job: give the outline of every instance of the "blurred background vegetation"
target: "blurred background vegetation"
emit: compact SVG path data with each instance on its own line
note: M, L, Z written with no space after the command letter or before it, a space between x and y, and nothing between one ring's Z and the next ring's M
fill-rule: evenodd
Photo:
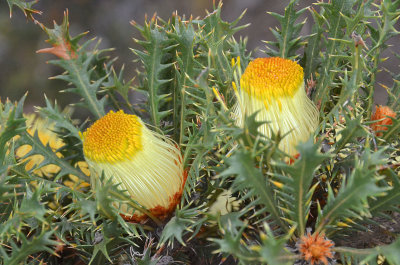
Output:
M132 20L143 25L145 13L151 16L155 13L162 18L166 19L175 11L187 18L191 15L203 17L207 14L204 10L212 10L213 2L209 0L186 1L178 0L91 0L40 0L35 7L45 14L37 18L49 28L54 20L61 24L64 10L68 9L70 18L70 30L73 36L82 32L89 31L86 38L97 37L101 39L100 48L116 48L109 56L120 58L116 62L117 69L125 63L126 71L126 79L131 79L135 74L135 69L139 66L132 61L136 58L128 48L135 47L131 37L140 38L139 33L128 23ZM71 95L59 96L57 92L65 88L65 83L58 80L48 80L48 78L60 73L60 69L45 62L54 59L54 55L34 53L38 50L50 46L45 43L46 35L40 28L28 22L20 11L16 9L10 22L9 17L9 11L6 1L0 1L0 96L3 100L8 97L12 100L17 100L27 91L29 92L25 112L33 111L33 105L44 105L43 93L52 99L56 99L62 107L68 100L64 96L71 97ZM265 49L262 40L270 40L274 39L268 28L277 26L277 20L267 15L266 10L281 13L289 1L253 0L225 0L222 13L224 19L230 21L238 17L243 10L248 9L241 23L243 24L252 23L249 27L239 32L237 37L242 36L248 36L248 50L255 50L254 57L267 56L261 51ZM393 45L383 56L389 58L383 66L390 71L382 69L378 77L377 91L375 101L379 105L385 102L385 90L379 83L388 86L392 85L389 71L399 74L399 59L394 53L400 54L400 38L389 40ZM307 22L301 35L309 34L312 24ZM312 0L303 0L300 4L304 7L311 5ZM308 17L310 12L305 12L304 19Z

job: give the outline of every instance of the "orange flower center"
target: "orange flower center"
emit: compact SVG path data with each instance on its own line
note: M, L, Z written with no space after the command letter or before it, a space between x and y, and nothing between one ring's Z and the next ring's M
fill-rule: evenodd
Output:
M258 58L251 62L246 69L241 78L241 87L250 95L262 100L266 100L271 101L271 99L278 99L282 97L292 97L296 93L303 83L304 74L302 67L295 62L290 60L277 57L271 58Z
M107 115L98 120L89 128L83 134L83 147L84 155L91 160L97 162L104 162L113 163L129 159L138 151L142 149L141 137L142 133L142 125L138 117L134 115L126 114L121 110L117 112L110 111Z

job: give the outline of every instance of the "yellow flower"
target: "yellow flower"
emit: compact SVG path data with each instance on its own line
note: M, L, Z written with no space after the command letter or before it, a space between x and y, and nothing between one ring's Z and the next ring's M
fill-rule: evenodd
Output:
M33 137L37 131L39 139L44 146L48 145L54 152L64 146L62 139L54 132L55 128L55 124L39 117L34 114L30 114L25 116L26 120L27 132ZM29 171L33 169L33 173L41 177L55 175L60 171L60 167L53 164L46 165L38 169L34 168L43 162L44 158L42 155L35 154L37 155L31 155L23 159L22 162L26 162L25 170ZM83 181L76 176L70 174L68 179L64 181L64 185L79 190L90 185ZM16 157L24 157L31 151L32 147L29 145L23 145L16 150ZM85 174L89 176L86 162L81 161L76 164ZM62 157L61 153L56 153L57 157Z
M144 124L139 117L125 113L121 111L116 112L110 111L107 115L98 120L82 134L83 142L83 151L91 173L91 182L94 186L97 178L104 172L104 176L108 179L112 177L113 183L120 183L119 188L126 191L135 201L149 209L152 214L164 219L176 206L180 199L185 179L180 150L175 143L166 137L151 131ZM126 207L120 205L122 213L131 220L137 221L145 217L137 212L133 214L126 211Z
M37 132L40 140L45 146L49 145L53 151L55 151L60 148L64 145L63 141L53 132L54 128L54 124L47 121L39 117L34 114L30 114L25 116L27 118L26 123L28 133L33 136ZM23 162L27 162L24 168L28 171L33 169L35 174L42 176L48 176L52 174L56 174L61 168L56 165L52 164L44 166L38 169L34 169L38 164L43 163L44 157L40 155L32 155L23 159ZM23 145L16 150L16 157L24 157L31 151L32 147L29 145ZM61 153L57 153L57 156L61 157Z
M277 57L272 58L258 58L250 63L241 77L240 84L239 98L234 110L238 126L243 126L245 116L249 116L259 111L255 120L269 122L259 127L259 132L267 137L271 137L272 132L276 133L280 132L283 135L289 133L280 143L280 149L291 155L297 154L295 147L301 141L306 141L318 126L318 111L315 106L305 93L304 84L304 75L302 67L295 62L290 60Z

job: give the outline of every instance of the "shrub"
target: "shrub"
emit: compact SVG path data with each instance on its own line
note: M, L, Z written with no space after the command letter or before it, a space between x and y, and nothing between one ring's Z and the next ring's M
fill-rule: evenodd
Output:
M244 13L234 22L221 20L221 4L201 19L187 19L174 14L167 21L154 16L141 25L131 22L140 32L139 49L131 49L142 64L135 81L113 67L114 59L109 58L107 50L100 50L94 39L82 42L83 34L70 37L67 12L62 23L50 29L37 20L33 1L7 0L11 10L16 7L46 32L51 47L38 52L56 55L50 63L63 69L64 73L53 78L65 81L66 91L82 98L64 110L47 98L45 106L37 107L37 114L49 124L32 129L23 111L25 96L14 104L8 100L0 104L0 249L2 264L64 264L220 264L224 262L243 264L375 264L384 260L389 264L399 264L400 236L390 225L399 220L400 190L399 167L399 118L400 76L393 74L393 86L388 88L388 105L393 113L379 118L385 120L385 127L377 135L371 128L377 119L371 119L376 81L388 40L398 34L394 26L400 15L399 1L346 0L320 1L308 9L296 10L298 0L291 0L283 15L271 13L280 23L280 28L272 30L276 40L267 42L266 56L283 58L296 66L298 82L292 90L306 89L304 95L289 105L281 104L285 100L290 101L293 95L278 92L289 88L290 77L283 69L279 77L277 71L253 71L241 79L253 57L246 47L246 38L237 40L233 35L246 26L237 26ZM87 168L82 144L87 128L111 111L121 111L141 117L151 134L166 145L161 153L155 154L150 164L154 171L145 178L127 182L123 176L134 174L113 160L114 147L126 155L133 156L145 148L122 138L118 147L112 144L107 148L107 166L98 164L95 168L114 168L100 172ZM158 185L172 189L177 187L173 177L154 181L150 176L167 173L160 159L170 158L162 152L176 152L180 150L172 164L179 165L187 178L182 195L170 196L178 204L167 218L159 218L151 200L160 201ZM319 112L318 124L302 131L301 140L290 142L290 152L280 144L296 133L298 121L291 123L287 107L304 122L301 103ZM249 109L242 95L253 89L273 94L262 99L260 111L234 111ZM355 239L375 235L378 230L386 234L385 244L360 246ZM311 35L299 35L305 22L297 23L303 12L311 12L314 22ZM135 192L141 184L150 187L144 203L154 208L148 209L135 200ZM86 110L87 121L78 121L71 119L71 110ZM126 212L146 217L134 222L124 220ZM43 137L55 134L62 143L54 146ZM140 92L145 98L144 102L132 97L132 91ZM275 103L273 114L261 115ZM96 145L101 143L101 135L96 135ZM119 131L115 123L112 131Z

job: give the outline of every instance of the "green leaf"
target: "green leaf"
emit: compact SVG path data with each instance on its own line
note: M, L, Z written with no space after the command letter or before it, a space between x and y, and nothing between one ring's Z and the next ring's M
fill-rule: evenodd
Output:
M233 255L239 257L244 260L250 256L245 244L244 245L241 241L242 234L246 226L244 226L236 233L232 233L228 231L226 233L223 237L222 239L211 239L211 241L215 242L220 247L214 252L219 253L228 253ZM256 258L252 258L253 262Z
M400 120L399 118L387 117L390 118L392 120L392 124L387 126L388 130L383 132L383 137L382 137L385 141L390 142L396 140L398 140L400 132Z
M105 115L104 107L105 109L106 98L104 97L100 99L97 98L97 93L100 88L100 86L106 77L103 77L95 81L91 80L91 74L93 70L89 68L96 55L98 51L94 50L94 51L88 53L87 56L79 56L75 59L67 60L62 59L58 60L53 60L49 62L60 67L66 70L64 74L53 77L53 79L57 79L65 81L72 84L74 86L66 89L62 92L71 92L80 95L82 98L84 103L80 102L73 105L85 107L89 109L94 116L98 119Z
M157 265L158 263L159 258L155 258L151 256L151 252L152 242L151 240L150 243L148 247L145 247L143 255L144 256L140 259L136 259L136 261L137 265Z
M33 217L39 220L44 223L46 222L44 218L45 214L46 214L46 210L43 204L43 203L40 202L42 194L41 187L37 187L34 191L35 192L30 191L28 187L27 188L26 196L22 199L20 208L15 212L26 219L29 217Z
M189 86L193 86L192 80L194 80L200 72L200 67L198 62L194 58L194 54L193 52L196 41L196 32L191 21L188 23L184 23L179 17L175 17L174 31L168 35L179 45L176 48L176 58L177 64L175 70L176 77L173 83L174 84L173 99L173 125L174 127L173 132L176 140L180 146L187 141L186 133L187 129L190 125L188 122L193 115L189 110L191 101L188 98L186 91Z
M79 47L78 42L87 33L82 33L75 37L71 37L69 31L69 26L68 11L64 12L63 22L59 25L54 22L54 28L52 29L48 28L41 24L40 25L44 31L45 31L49 38L47 41L49 43L54 47L60 47L65 54L62 54L64 57L75 57L75 53L78 51ZM52 53L60 57L61 54L57 54L50 48L37 51L40 53Z
M323 24L324 26L325 21L324 17L320 14L313 8L310 11L314 21L314 25L312 27L311 34L306 38L307 42L307 47L305 48L305 52L303 60L305 60L304 65L304 76L306 80L311 78L311 74L315 79L315 72L318 66L321 62L321 58L317 55L320 53L322 39L324 31Z
M0 174L4 171L8 165L4 165L7 150L9 147L9 141L15 136L25 131L26 127L25 126L25 120L22 116L22 111L24 102L26 95L24 95L16 106L10 102L8 100L4 106L0 101Z
M388 178L383 181L386 185L385 186L389 189L386 194L380 197L373 199L369 199L370 212L372 216L376 216L380 213L385 213L383 212L388 211L395 210L400 204L400 177L391 169L383 171L388 175ZM386 184L390 181L392 185Z
M323 109L328 93L331 88L332 82L337 72L338 71L333 71L338 66L339 58L333 55L338 53L339 46L336 41L343 38L345 33L343 29L346 25L343 15L350 17L353 12L352 8L358 0L339 0L326 3L319 3L324 9L324 17L330 23L325 23L328 27L326 50L324 54L319 75L316 81L317 84L314 102L321 102L322 109Z
M282 215L278 207L278 203L274 195L272 188L267 180L260 171L253 166L253 160L250 153L243 150L239 150L231 157L226 159L229 166L226 170L221 173L221 176L227 176L236 175L234 182L234 187L242 189L247 187L251 189L255 198L255 203L263 205L274 221L277 222L282 229L287 231L289 229L285 222L281 219Z
M72 174L87 182L89 181L89 178L80 170L71 165L71 164L62 158L58 157L56 153L48 144L44 145L41 141L38 135L38 131L35 131L35 133L32 137L26 130L21 135L20 139L18 139L17 143L17 147L25 145L30 145L32 148L22 159L26 158L32 155L40 155L44 157L44 160L38 165L36 165L36 170L44 166L51 164L59 166L61 170L57 173L62 176L65 175Z
M311 200L314 190L311 186L315 172L325 159L330 156L326 154L322 154L319 152L320 144L314 144L313 137L311 137L306 143L300 143L297 147L300 157L292 166L285 164L279 165L286 174L281 181L283 185L281 193L285 193L284 199L287 203L287 208L292 221L296 222L299 236L304 236L306 225L309 214L311 204ZM277 175L278 180L281 179Z
M125 82L124 77L124 64L121 68L119 73L117 74L113 67L109 69L105 68L107 77L107 81L103 82L102 86L104 90L106 90L111 99L111 101L114 105L116 109L123 109L123 107L128 108L131 113L138 113L133 107L130 101L130 93L133 89L132 85L135 78L130 79L129 81ZM124 102L122 102L116 97L115 92L122 96Z
M357 137L367 136L367 131L362 127L361 123L362 115L360 115L354 118L350 118L347 114L344 115L346 127L342 130L340 132L340 139L335 146L335 152L338 153L349 143L357 143Z
M400 264L400 251L399 253L400 245L400 238L397 238L394 242L388 245L376 246L378 247L367 249L358 249L342 247L337 247L333 250L341 254L341 261L347 261L347 264L374 264L376 261L379 254L385 257L387 264L395 265Z
M339 220L343 220L346 218L357 218L360 216L370 216L367 199L374 196L382 196L388 189L384 187L380 187L376 185L377 180L375 177L375 167L384 163L384 161L382 156L383 150L373 153L367 148L358 160L356 156L355 168L347 178L344 178L340 189L335 197L331 188L328 192L328 202L318 216L317 223L317 227L316 231L320 232L325 229L333 233L337 231L331 225Z
M261 234L261 244L258 246L253 246L252 248L259 253L261 261L271 265L286 265L293 264L295 257L290 251L285 248L290 237L290 233L280 238L275 238L269 226L264 222L264 227L266 234Z
M237 32L242 29L246 28L249 24L240 26L236 26L244 15L245 11L235 20L231 23L222 20L221 15L222 1L220 1L216 9L212 12L207 14L207 15L202 21L193 21L193 23L198 23L204 32L202 33L204 40L202 41L206 52L208 52L211 60L210 69L214 69L213 73L218 81L223 84L230 85L233 75L229 59L228 61L226 48L228 40Z
M161 108L170 98L170 94L162 94L162 88L171 81L170 77L163 78L163 76L173 64L164 62L165 58L169 50L173 48L173 43L168 38L165 30L157 25L157 19L154 17L142 27L134 23L133 25L138 29L145 40L143 41L135 40L137 44L141 45L144 49L144 52L137 49L131 49L137 55L143 64L146 72L144 76L143 85L142 89L148 94L148 101L150 116L152 124L158 128L161 128L161 120L172 112L169 110L165 110ZM168 27L166 24L164 27Z
M166 242L167 239L173 237L177 239L183 246L187 246L186 245L182 238L182 234L184 230L185 230L188 223L190 223L190 220L178 218L175 216L176 217L172 217L165 227L160 241L162 243Z
M96 80L91 79L95 68L93 63L103 51L97 50L98 42L92 50L88 50L88 47L92 40L88 41L81 46L77 44L79 41L86 33L81 34L73 38L70 36L69 31L68 12L65 12L63 21L61 25L54 23L54 28L52 29L42 26L43 30L47 33L49 37L48 42L54 47L44 49L37 51L40 53L51 53L56 55L62 59L49 61L51 63L60 67L66 71L64 74L53 77L53 79L58 79L63 80L73 85L74 86L63 91L75 93L82 97L84 104L82 102L75 104L87 108L88 108L97 119L105 115L104 109L106 101L105 97L98 99L97 93L106 76L104 76Z
M109 256L107 249L107 244L111 242L113 240L103 235L102 234L102 238L101 242L95 244L91 259L89 262L89 265L94 261L99 251L112 263L112 261Z
M42 14L42 12L37 10L33 8L33 5L37 3L37 0L32 1L18 0L6 0L8 4L10 11L10 18L12 17L12 13L14 5L15 6L17 7L24 13L25 17L26 17L35 21L36 21L33 17L34 14Z
M53 236L53 231L43 231L38 235L34 235L29 238L27 238L22 232L19 236L19 241L18 243L13 240L7 243L11 246L12 251L10 257L6 252L2 246L0 246L0 253L3 259L3 264L12 265L17 265L24 261L31 255L39 252L44 251L54 254L54 250L52 248L59 244L59 242L49 239Z
M205 220L204 218L199 218L199 214L203 206L199 206L194 208L189 208L191 204L184 206L184 208L176 210L176 215L170 219L170 220L163 229L161 237L160 236L159 246L164 245L167 241L169 246L173 246L174 239L178 240L178 242L184 246L186 246L186 244L182 237L185 231L192 233L190 239L194 237L197 234Z
M69 116L66 112L61 112L58 107L57 102L54 103L54 107L52 104L46 96L45 95L45 99L46 107L37 107L37 108L39 112L42 117L47 118L54 122L55 122L55 127L58 128L62 128L64 129L69 133L65 136L71 136L76 138L80 141L81 139L79 135L79 130L73 125L71 120Z
M306 8L300 10L296 10L295 6L300 1L296 0L291 0L285 9L285 13L284 16L278 14L273 12L267 12L274 17L279 21L280 25L280 30L270 29L273 34L277 40L276 42L265 42L273 47L266 46L270 52L268 52L271 56L275 56L283 58L296 58L296 51L303 46L302 40L303 38L298 36L301 30L305 23L305 19L302 23L297 23L297 19L303 14ZM277 50L273 49L276 48Z

